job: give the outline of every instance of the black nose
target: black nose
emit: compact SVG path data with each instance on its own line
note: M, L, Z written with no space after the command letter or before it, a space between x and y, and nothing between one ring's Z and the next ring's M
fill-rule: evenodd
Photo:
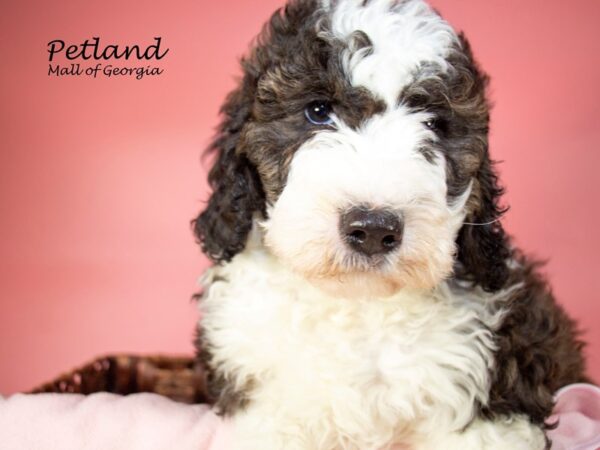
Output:
M381 209L371 210L363 208L354 208L341 215L340 222L340 233L349 246L356 251L369 256L387 253L391 251L400 245L402 238L403 225L401 219L397 214L390 211Z

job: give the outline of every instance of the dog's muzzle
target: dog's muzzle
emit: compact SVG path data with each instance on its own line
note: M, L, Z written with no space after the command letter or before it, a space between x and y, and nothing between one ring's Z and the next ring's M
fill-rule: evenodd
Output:
M340 233L343 239L351 249L357 252L370 257L376 255L389 253L401 245L403 230L403 224L399 215L389 210L383 209L371 209L356 207L341 214L339 224Z

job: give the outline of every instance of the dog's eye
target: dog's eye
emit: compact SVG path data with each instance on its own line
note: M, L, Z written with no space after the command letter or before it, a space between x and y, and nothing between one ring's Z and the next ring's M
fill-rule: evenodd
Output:
M305 115L308 121L316 125L328 125L334 123L330 115L332 111L331 103L324 101L315 101L308 104L305 109Z
M439 134L446 134L448 130L448 122L444 119L438 116L429 119L423 122L424 125L431 130Z
M435 131L438 129L439 123L438 119L436 118L431 118L423 122L426 127L433 131Z

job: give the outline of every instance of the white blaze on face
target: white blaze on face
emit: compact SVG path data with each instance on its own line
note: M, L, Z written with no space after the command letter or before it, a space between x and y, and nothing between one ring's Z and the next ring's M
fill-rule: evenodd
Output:
M410 83L414 70L423 62L434 64L442 70L447 68L446 58L458 40L453 28L431 9L429 5L420 0L395 1L387 0L371 0L363 7L364 0L341 0L333 7L331 23L332 31L335 37L346 41L355 31L362 31L367 35L373 45L372 52L366 57L364 51L353 52L348 51L343 57L344 67L352 85L364 87L386 101L389 106L394 106L403 87Z
M357 30L365 32L373 44L371 55L343 55L348 78L354 86L363 86L387 103L387 111L369 118L359 129L353 130L335 117L335 130L321 130L301 146L293 158L285 187L275 204L269 207L268 218L264 223L265 243L283 263L327 290L339 295L389 295L404 287L431 288L450 274L453 266L456 236L464 217L463 211L468 192L452 205L448 204L444 156L438 155L428 162L419 149L437 138L423 123L431 116L423 112L413 112L397 102L398 95L421 62L433 62L444 68L444 58L455 38L452 29L420 1L396 2L372 0L363 8L362 1L339 1L334 8L332 19L333 33L343 39ZM356 205L395 211L402 218L404 229L401 245L390 253L371 259L357 254L346 244L339 230L340 215Z
M286 185L281 195L269 211L269 219L264 223L266 244L278 258L294 270L331 289L341 289L343 284L353 292L362 292L364 288L374 293L374 284L383 293L391 293L404 286L423 288L432 287L451 272L456 234L463 219L464 197L455 204L448 206L444 158L440 157L432 164L421 155L417 148L426 140L434 135L421 124L425 114L412 113L402 106L392 112L374 117L356 132L338 121L336 130L319 132L299 149L292 162ZM386 208L398 213L404 221L404 235L399 248L382 258L375 267L370 260L356 256L346 244L339 230L340 214L360 204L375 208Z

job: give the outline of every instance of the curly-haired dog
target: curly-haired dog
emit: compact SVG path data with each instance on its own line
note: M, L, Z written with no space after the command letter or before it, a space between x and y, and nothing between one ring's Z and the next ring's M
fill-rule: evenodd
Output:
M213 146L217 160L208 177L214 190L205 211L193 222L197 237L207 255L217 264L205 274L198 344L218 410L233 420L236 449L451 449L543 449L547 444L544 433L557 387L584 379L581 346L571 321L554 301L544 281L535 272L535 266L511 246L499 222L501 189L488 153L488 105L485 94L487 78L475 64L467 40L421 0L294 0L274 14L243 63L244 74L239 87L230 94L223 108L224 120Z

